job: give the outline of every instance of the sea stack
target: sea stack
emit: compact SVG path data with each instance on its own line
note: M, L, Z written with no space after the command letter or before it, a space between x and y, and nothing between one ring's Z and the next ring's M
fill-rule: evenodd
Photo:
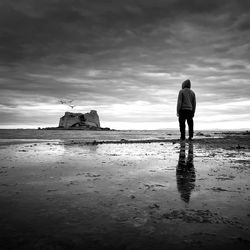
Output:
M60 118L59 127L59 128L70 129L78 128L79 129L101 129L99 117L96 110L91 110L90 113L84 113L86 114L81 113L77 113L65 112L65 114L64 116Z

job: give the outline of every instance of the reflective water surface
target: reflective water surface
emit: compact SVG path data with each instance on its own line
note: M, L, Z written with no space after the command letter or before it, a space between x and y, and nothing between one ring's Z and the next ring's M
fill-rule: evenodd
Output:
M16 239L23 240L27 246L41 244L41 248L56 244L54 236L60 240L77 237L76 246L91 245L93 249L100 249L104 242L108 245L113 243L120 246L120 237L126 246L149 249L149 242L163 242L167 244L195 247L198 239L201 248L216 242L236 244L239 237L243 240L248 238L250 221L249 212L249 182L249 163L250 155L248 150L225 150L221 148L209 148L204 145L196 143L156 143L83 145L58 141L0 146L1 173L0 198L1 202L0 213L1 232L5 235L6 243L15 235ZM116 237L116 232L121 235ZM32 242L29 237L33 237Z
M181 144L180 142L180 150L178 164L176 170L176 174L177 186L178 190L180 193L181 199L187 203L189 202L192 190L194 190L195 186L195 178L196 178L194 165L193 160L193 154L194 156L193 149L193 144L192 142L188 144L188 154L186 159L186 144L182 142Z

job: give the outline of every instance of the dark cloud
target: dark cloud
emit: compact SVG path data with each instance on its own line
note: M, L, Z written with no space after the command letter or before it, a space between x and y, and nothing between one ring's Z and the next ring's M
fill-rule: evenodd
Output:
M250 68L249 55L250 49L249 42L250 6L249 1L239 0L188 0L93 0L11 0L0 2L0 72L1 104L3 105L5 124L9 123L7 113L26 105L56 105L58 99L65 96L74 99L82 106L89 104L93 106L111 107L110 112L114 112L112 104L147 102L151 105L158 104L169 105L172 113L175 108L175 98L182 81L186 78L191 78L202 104L209 100L220 103L225 103L231 100L248 99L249 87L247 83ZM115 118L111 115L106 115L111 120ZM157 118L162 121L163 113ZM133 109L129 115L133 119Z
M199 24L208 26L210 23L214 27L221 24L212 20L216 18L216 14L223 10L232 16L231 12L227 11L227 7L233 5L234 9L244 11L240 6L245 7L243 1L199 1L195 0L191 1L117 1L5 1L1 8L1 27L4 31L2 34L2 42L1 51L4 55L2 60L32 60L43 57L52 53L58 55L62 53L93 53L104 50L111 47L119 47L131 45L145 45L140 43L140 36L145 36L145 40L161 24L169 28L169 23L177 21L186 21L199 20ZM245 17L239 20L238 27L248 22L247 15L243 15ZM155 36L160 40L159 33L156 32ZM120 38L119 42L114 38Z

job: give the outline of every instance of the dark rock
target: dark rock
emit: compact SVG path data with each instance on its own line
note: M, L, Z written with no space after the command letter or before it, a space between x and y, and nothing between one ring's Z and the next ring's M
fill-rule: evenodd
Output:
M201 132L197 132L196 135L197 136L203 136L205 135Z
M47 130L99 130L110 131L111 129L107 127L101 129L99 115L98 117L97 111L91 109L90 113L84 113L86 114L81 113L77 113L65 112L64 116L60 118L59 125L58 127L49 127L43 129Z
M129 140L123 139L119 140L122 142L127 142Z
M67 129L75 127L76 128L80 128L80 127L92 129L96 128L100 128L100 122L99 117L96 110L91 110L90 113L84 113L86 114L79 113L75 113L67 112L66 111L64 116L60 118L59 127L60 128L65 128Z

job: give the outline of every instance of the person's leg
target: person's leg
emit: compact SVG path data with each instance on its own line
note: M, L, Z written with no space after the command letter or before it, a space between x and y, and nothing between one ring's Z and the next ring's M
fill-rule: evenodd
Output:
M193 115L191 111L188 115L187 120L188 125L189 129L189 139L192 139L193 137Z
M181 136L182 141L183 140L185 140L185 119L186 121L185 116L182 112L180 112L179 117L179 124Z

